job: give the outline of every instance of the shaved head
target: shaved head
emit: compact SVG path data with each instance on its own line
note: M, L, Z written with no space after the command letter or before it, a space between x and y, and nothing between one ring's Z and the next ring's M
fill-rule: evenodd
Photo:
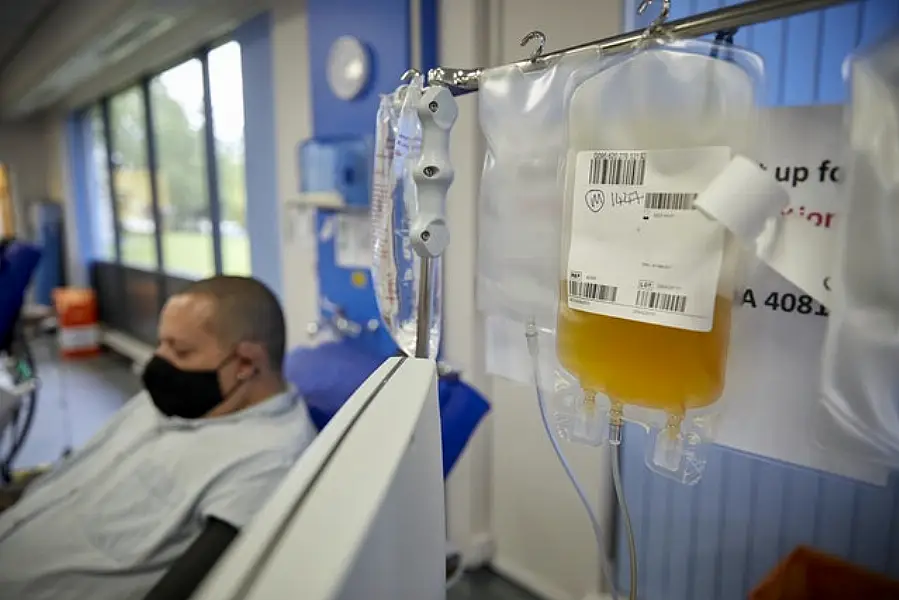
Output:
M214 276L191 284L178 295L204 296L212 301L212 309L206 320L211 332L224 347L244 342L257 343L265 349L271 369L280 374L285 354L286 338L285 319L278 299L267 286L253 278L234 276Z

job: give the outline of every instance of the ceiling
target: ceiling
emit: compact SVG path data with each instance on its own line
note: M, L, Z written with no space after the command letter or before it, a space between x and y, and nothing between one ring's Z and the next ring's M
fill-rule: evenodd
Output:
M229 33L250 17L269 9L276 0L0 0L0 122L16 121L49 112L61 112L81 107L158 69L173 64L206 43Z
M13 59L17 53L23 49L28 39L46 17L60 4L61 0L9 0L0 2L0 75Z

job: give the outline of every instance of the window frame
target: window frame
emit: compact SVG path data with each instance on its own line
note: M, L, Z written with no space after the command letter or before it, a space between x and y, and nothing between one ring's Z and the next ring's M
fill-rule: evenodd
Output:
M232 42L238 43L234 36L228 35L139 76L114 89L78 110L75 114L88 115L91 108L98 108L101 115L103 140L105 144L106 166L108 173L109 199L113 224L114 254L114 264L152 273L196 279L199 275L166 270L166 264L163 237L164 231L160 207L160 194L157 174L159 163L157 138L150 87L152 81L160 75L186 62L196 59L200 61L202 72L203 98L203 151L205 155L205 182L207 194L215 275L222 275L225 269L221 228L221 218L222 214L217 147L211 91L211 77L209 65L209 54L218 48ZM136 88L140 91L144 120L143 125L146 129L145 144L154 229L155 269L123 262L122 243L122 226L114 175L116 167L114 159L115 153L112 140L110 104L114 97Z

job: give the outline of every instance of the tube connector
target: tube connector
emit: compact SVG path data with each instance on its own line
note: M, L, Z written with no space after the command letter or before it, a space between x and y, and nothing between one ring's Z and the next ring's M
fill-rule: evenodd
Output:
M652 464L668 473L677 473L682 469L684 458L684 439L680 428L685 417L681 414L669 414L665 426L657 435L653 450Z
M624 421L623 416L623 405L619 402L615 402L613 401L609 411L609 444L615 446L620 446L621 442L621 434Z

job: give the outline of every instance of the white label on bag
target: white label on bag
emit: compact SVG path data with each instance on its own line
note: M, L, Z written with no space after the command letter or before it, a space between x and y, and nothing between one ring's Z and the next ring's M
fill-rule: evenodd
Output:
M730 161L732 152L726 146L680 150L630 151L589 151L577 153L571 219L571 243L568 258L568 307L574 310L700 332L711 331L725 241L725 228L693 208L693 201Z
M407 161L416 159L420 155L422 134L420 121L413 107L411 109L403 111L398 122L394 146L393 165L395 177L402 181L406 170Z

